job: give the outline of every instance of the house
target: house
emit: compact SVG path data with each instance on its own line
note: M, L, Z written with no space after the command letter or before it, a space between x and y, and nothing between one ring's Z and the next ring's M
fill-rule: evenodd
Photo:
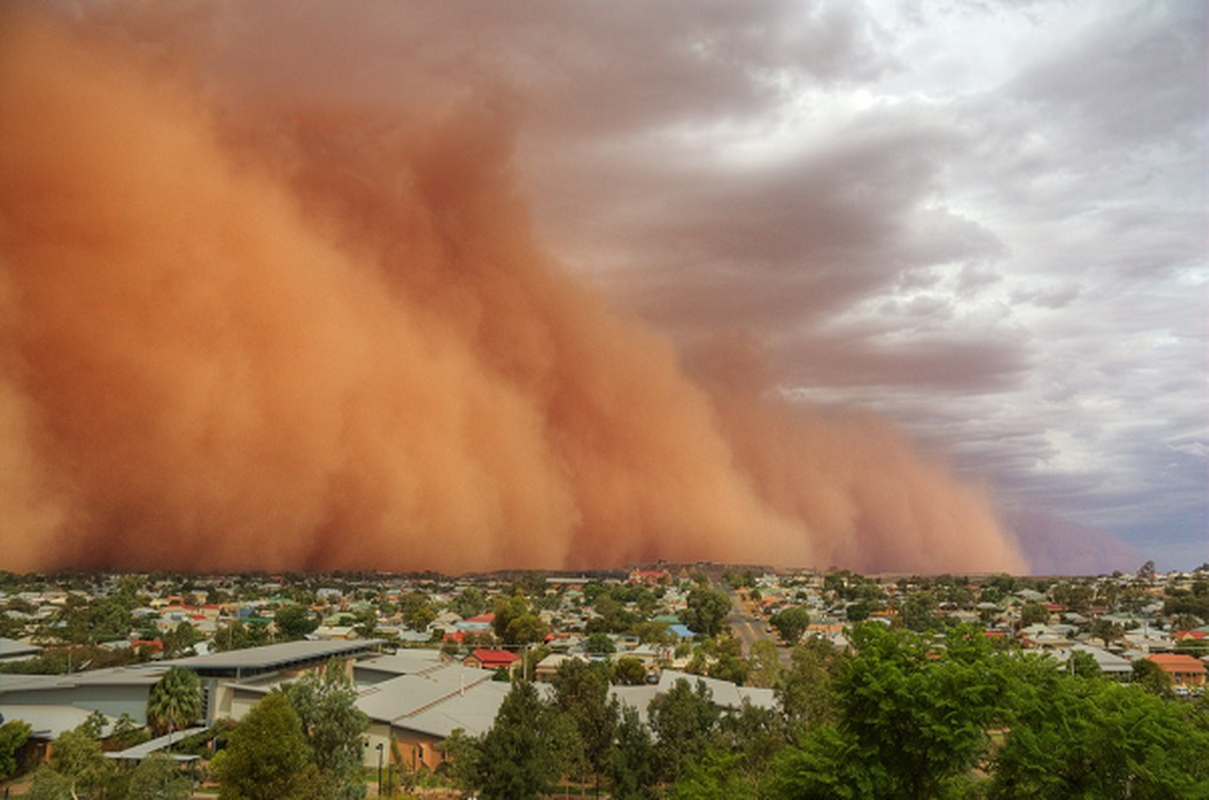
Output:
M572 660L580 661L584 660L581 656L558 653L552 653L544 658L536 665L535 672L535 681L542 683L548 683L552 681L554 676L565 661Z
M39 646L10 638L0 637L0 660L4 662L26 660L37 656L43 649Z
M1156 664L1171 677L1174 685L1180 687L1204 686L1206 682L1206 677L1209 670L1203 662L1193 656L1169 653L1148 655L1148 659Z
M671 579L670 573L666 569L648 570L635 569L631 571L628 577L628 583L632 585L643 585L653 587L670 583Z
M470 667L484 669L495 669L504 668L511 669L521 658L514 653L500 650L477 649L469 656L463 660L463 664Z
M358 664L354 675L359 687L357 707L369 717L370 725L366 732L365 765L373 767L380 755L389 763L403 764L413 770L421 766L434 770L445 760L438 744L458 729L473 737L490 730L500 705L511 688L510 684L493 680L493 672L448 662L426 662L424 658L407 655L383 657ZM385 680L375 679L392 672L396 673ZM375 680L371 685L362 683L367 678Z
M1086 653L1095 659L1102 675L1121 681L1127 681L1132 680L1133 674L1132 664L1129 660L1096 646L1084 644L1074 644L1069 651L1054 651L1054 655L1059 664L1066 664L1073 653L1078 652Z

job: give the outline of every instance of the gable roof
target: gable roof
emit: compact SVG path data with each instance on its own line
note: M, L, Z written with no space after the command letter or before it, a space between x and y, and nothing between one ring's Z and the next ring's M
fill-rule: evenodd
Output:
M507 651L486 649L476 649L470 657L478 661L483 664L494 664L507 666L519 660L519 656L513 653Z
M1206 665L1196 658L1189 655L1169 653L1149 655L1148 659L1155 663L1167 672L1193 673L1204 673L1208 672Z

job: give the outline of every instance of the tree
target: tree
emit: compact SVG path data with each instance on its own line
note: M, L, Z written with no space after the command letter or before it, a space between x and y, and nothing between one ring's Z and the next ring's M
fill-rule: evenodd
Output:
M99 742L78 729L64 732L53 741L49 765L53 771L67 779L71 798L81 793L89 795L103 794L116 777L117 771L112 761L104 757ZM61 782L53 781L47 776L50 785L65 785Z
M613 673L613 682L619 685L633 686L645 684L647 677L647 670L640 659L630 656L623 656L615 662Z
M17 754L28 740L32 730L31 726L22 720L10 720L0 726L0 780L5 780L13 776L18 768Z
M332 659L321 678L311 672L298 681L285 684L282 689L299 718L313 761L321 776L328 796L344 799L365 797L365 786L358 779L362 761L362 736L369 723L368 717L356 707L356 690L338 659Z
M493 628L498 638L510 645L534 643L544 641L549 630L545 623L535 614L530 611L528 604L523 596L515 595L508 598L496 598L494 609Z
M1093 636L1100 639L1107 648L1111 642L1121 638L1124 632L1123 627L1119 624L1103 618L1097 618L1092 622L1091 631Z
M1071 678L1054 673L1032 685L1041 688L1018 711L994 760L990 796L994 798L1035 797L1160 798L1203 797L1209 785L1209 762L1203 756L1209 749L1209 722L1187 707L1114 682Z
M586 652L593 655L604 655L611 654L616 652L616 645L611 637L607 634L598 632L589 635L584 641L584 647Z
M492 728L480 740L476 753L474 782L484 800L526 800L543 794L550 783L557 778L566 763L567 751L553 747L557 740L565 738L566 729L552 723L559 717L539 696L535 687L529 681L516 682L501 705Z
M936 603L931 591L918 591L910 594L901 606L900 621L902 626L912 631L920 632L937 629L940 623L936 613Z
M1075 651L1070 654L1069 671L1073 674L1083 678L1094 678L1100 676L1101 672L1101 668L1095 658L1089 653L1082 651Z
M577 727L586 762L597 784L611 762L614 737L618 723L619 709L616 701L610 702L608 697L609 681L606 671L578 659L569 659L562 663L553 678L555 706L567 715Z
M782 670L779 653L774 643L765 640L761 640L751 644L748 655L748 670L746 684L753 687L764 688L774 688L780 681Z
M154 754L142 760L131 775L128 790L128 800L186 800L191 796L193 788L192 780L181 772L177 762L161 754Z
M777 630L782 640L791 645L798 643L803 635L809 627L811 619L808 610L799 606L795 606L779 611L770 618L770 625Z
M198 642L202 641L203 637L194 625L183 620L172 630L163 636L164 658L174 658L192 649Z
M49 766L44 766L35 773L30 791L24 795L24 800L74 800L77 796L75 792L75 782L70 778L61 774Z
M617 745L613 752L610 769L613 796L619 800L644 800L650 796L650 789L654 782L654 747L649 729L641 720L636 709L628 705L621 707L621 714L617 732Z
M639 639L640 643L666 646L673 643L673 637L666 622L642 622L633 626L632 631Z
M1173 684L1172 677L1157 664L1146 657L1132 661L1133 679L1134 684L1153 694L1163 697L1171 697L1173 693Z
M202 700L200 681L195 673L182 667L174 666L153 686L148 699L147 718L152 727L160 734L172 732L183 728L200 717L202 712L201 704Z
M106 716L100 711L94 710L86 717L85 721L78 726L76 730L95 740L101 740L104 734L104 730L108 723Z
M308 634L312 633L319 627L320 621L307 607L297 604L289 604L278 609L274 617L274 622L277 629L277 638L281 641L291 641L304 639Z
M709 744L720 714L712 699L712 694L703 681L697 680L695 689L686 679L678 679L668 693L651 701L648 707L648 716L656 741L654 752L658 776L669 782L677 780L687 769L690 764L701 760Z
M738 709L729 709L721 715L714 744L725 752L734 754L740 758L731 766L731 770L743 785L743 789L735 788L741 797L745 792L754 793L765 781L767 772L775 755L787 742L784 718L775 709L755 705L745 697Z
M1028 627L1032 625L1046 622L1049 617L1048 609L1040 603L1031 601L1024 604L1021 608L1021 623L1024 627Z
M742 768L744 759L741 754L723 750L717 747L708 747L701 760L689 763L684 774L673 786L670 795L673 800L714 800L721 797L730 800L756 800L759 796L754 786L744 778Z
M405 624L411 629L417 631L426 630L429 624L435 620L437 613L427 595L421 592L415 591L403 595L400 599L400 610Z
M706 637L716 637L721 631L731 607L731 601L726 594L706 586L698 586L691 591L687 600L688 606L682 617L684 622L693 632Z
M714 655L714 660L707 669L707 674L711 677L741 685L745 683L748 671L748 664L742 657L741 645L739 641L731 637L723 637L718 640Z
M218 753L212 764L220 780L220 799L225 800L273 800L306 796L316 784L316 771L312 764L308 772L311 756L299 716L284 693L273 692L260 701L229 734L227 747Z
M795 740L811 727L833 720L837 714L831 671L836 659L835 649L829 642L819 639L811 639L803 645L796 646L791 652L791 665L784 673L775 691L788 727L791 739Z
M1009 658L992 655L982 631L958 628L949 633L944 652L935 652L928 639L905 631L888 631L879 625L866 623L853 629L852 636L857 654L839 662L834 683L839 711L837 722L816 726L776 764L773 796L792 797L859 796L936 797L957 791L989 746L986 728L1004 718Z
M462 590L450 603L450 609L464 619L483 614L488 608L486 597L482 590L473 585Z

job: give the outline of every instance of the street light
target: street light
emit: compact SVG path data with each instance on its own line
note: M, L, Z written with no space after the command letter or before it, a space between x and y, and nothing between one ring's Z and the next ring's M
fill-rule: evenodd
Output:
M383 753L384 751L384 745L380 741L376 746L378 753L378 778L377 782L378 786L378 795L380 796L382 792Z

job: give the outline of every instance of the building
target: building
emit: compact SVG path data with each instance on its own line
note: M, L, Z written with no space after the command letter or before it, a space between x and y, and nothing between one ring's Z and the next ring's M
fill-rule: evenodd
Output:
M463 664L469 667L494 670L502 668L511 669L520 661L520 657L514 653L500 650L482 649L477 649L463 660Z
M1167 653L1149 655L1148 659L1156 664L1172 678L1173 684L1177 687L1188 687L1205 686L1208 670L1203 662L1190 655Z

